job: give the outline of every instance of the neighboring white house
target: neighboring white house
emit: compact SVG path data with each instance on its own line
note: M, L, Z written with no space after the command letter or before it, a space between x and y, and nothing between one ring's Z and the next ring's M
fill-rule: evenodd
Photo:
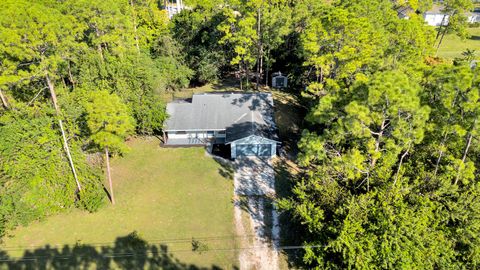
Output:
M232 159L242 156L262 156L267 157L275 155L278 141L273 112L273 99L270 93L208 93L193 95L191 101L183 100L167 103L167 112L169 116L164 130L166 139L165 146L181 146L213 144L221 144L230 145Z
M447 25L448 23L449 16L448 15L446 16L442 13L440 12L428 11L424 13L424 17L425 21L428 25L434 26Z
M442 7L438 5L437 5L432 9L424 13L424 18L427 24L433 26L448 25L449 18L448 14L446 17L442 11ZM466 14L468 23L473 23L480 22L480 12L471 12Z
M180 13L181 11L182 10L186 8L184 4L183 5L183 0L164 0L163 3L164 8L168 13L168 15L170 19L176 14Z

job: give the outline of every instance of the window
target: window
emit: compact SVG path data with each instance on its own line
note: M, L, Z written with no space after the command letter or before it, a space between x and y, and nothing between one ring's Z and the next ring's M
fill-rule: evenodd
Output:
M214 135L214 131L207 131L207 135Z
M176 131L178 132L174 132L177 134L187 134L186 131Z
M226 131L224 130L220 131L218 131L218 135L219 134L223 135L226 134Z

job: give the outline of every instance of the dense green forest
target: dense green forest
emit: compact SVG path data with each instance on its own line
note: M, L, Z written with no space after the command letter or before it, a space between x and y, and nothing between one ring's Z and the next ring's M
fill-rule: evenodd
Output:
M108 165L108 157L128 151L124 141L131 135L152 135L161 131L166 116L160 94L233 77L237 79L241 88L253 91L267 83L273 70L289 73L290 85L288 91L300 97L308 112L300 141L297 162L303 172L294 181L290 196L278 200L278 205L291 219L299 243L310 247L300 253L300 266L323 269L366 268L439 269L473 269L480 266L480 122L480 67L471 66L472 55L468 52L451 62L434 56L446 33L466 37L466 12L474 8L471 0L444 0L445 10L452 16L448 27L432 28L425 24L421 14L433 5L429 0L259 0L187 1L188 7L169 21L159 2L151 0L34 0L4 0L0 13L0 236L12 228L75 207L94 212L107 201L101 168ZM409 19L399 18L398 11L410 7Z
M479 121L480 115L480 86L479 69L471 66L471 51L452 63L435 57L435 53L446 33L466 37L467 26L465 12L473 9L472 1L444 1L446 13L451 14L450 25L436 29L425 25L422 14L433 5L430 1L347 0L331 1L314 1L261 0L255 1L228 1L219 9L216 1L195 1L193 10L187 11L174 18L174 36L187 49L186 59L194 71L194 79L201 81L215 78L209 70L228 70L246 83L268 79L268 72L281 70L288 73L292 84L289 91L301 96L305 106L309 108L306 126L299 143L300 153L297 160L303 171L302 176L294 182L291 196L279 201L279 205L298 227L289 238L299 239L301 244L312 247L300 253L301 265L323 269L368 269L375 268L428 269L477 268L480 263L480 190L478 171L480 167ZM408 20L399 18L398 12L406 7L413 8Z
M94 153L120 154L127 150L124 144L125 137L136 134L153 134L161 130L165 118L164 105L158 95L164 91L170 91L187 86L193 72L184 65L169 29L167 16L154 1L76 1L64 1L48 0L28 1L4 0L0 9L0 94L1 98L0 125L0 234L19 224L26 224L34 220L74 207L95 211L106 200L106 194L103 190L101 166L102 158Z

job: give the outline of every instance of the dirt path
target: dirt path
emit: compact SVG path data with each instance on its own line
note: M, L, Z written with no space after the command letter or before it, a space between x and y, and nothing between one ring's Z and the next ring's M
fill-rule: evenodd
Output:
M270 160L264 160L257 158L250 157L239 159L235 162L235 167L236 171L234 176L235 194L235 201L234 214L237 234L252 236L245 239L241 244L239 258L240 270L261 269L275 270L279 268L278 252L280 228L278 218L278 214L275 208L272 204L272 199L275 195L274 183L275 179L272 164Z

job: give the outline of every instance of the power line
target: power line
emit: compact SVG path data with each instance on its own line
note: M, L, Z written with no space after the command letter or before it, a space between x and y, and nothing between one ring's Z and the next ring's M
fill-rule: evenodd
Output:
M220 236L200 237L182 238L178 238L156 239L147 239L139 238L150 244L167 244L182 243L191 242L192 239L204 241L213 241L230 240L242 238L253 238L257 236L252 234L250 235L246 235ZM10 246L0 247L0 250L9 251L40 248L47 246L57 248L65 246L69 244L46 244L44 245L18 246ZM79 242L81 243L76 243L70 244L74 246L77 245L86 245L94 247L98 247L115 244L117 242L105 242L87 243L83 243Z
M21 257L5 259L0 259L0 262L14 262L31 261L35 261L43 259L58 260L67 260L73 258L87 258L96 256L106 258L113 258L136 257L140 257L147 258L151 254L159 254L156 252L146 250L145 252L139 253L118 253L104 254L100 254L93 256L85 256L87 255L79 256L72 255L48 256L39 256ZM218 248L210 249L203 251L204 253L212 251L234 251L249 250L268 249L272 248L278 251L281 250L292 250L297 249L316 248L325 247L322 245L301 245L297 246L281 246L277 247L263 246L256 246L240 248ZM168 251L171 252L177 253L180 252L196 252L190 249L188 250L178 250Z

